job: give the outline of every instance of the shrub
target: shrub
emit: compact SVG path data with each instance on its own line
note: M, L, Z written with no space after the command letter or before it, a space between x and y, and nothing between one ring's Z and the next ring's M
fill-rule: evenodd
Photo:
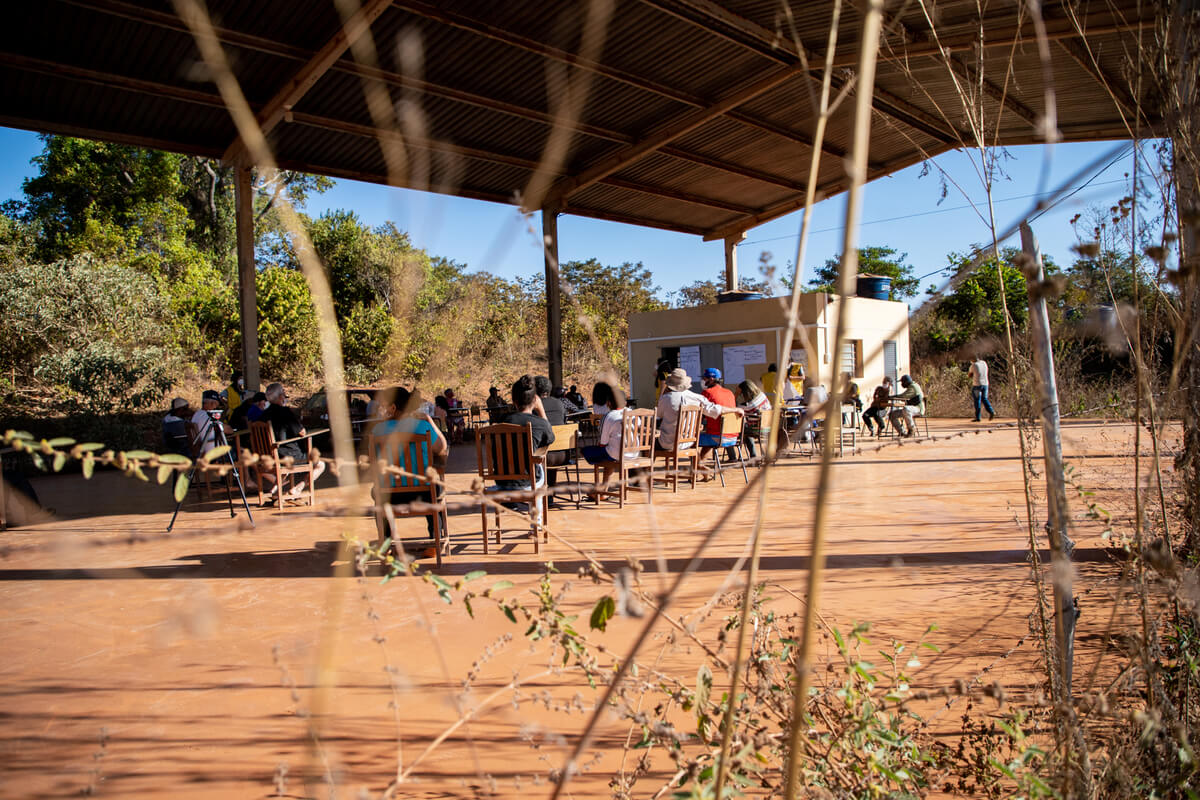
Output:
M261 368L264 376L282 377L309 376L319 361L319 334L316 315L311 293L305 278L299 271L281 267L270 267L257 274L257 290L258 331Z
M70 348L60 353L46 354L41 358L36 372L37 376L70 391L61 404L69 408L104 414L145 408L159 402L164 394L173 384L169 362L160 347L123 349L102 341L91 341L78 348Z
M358 366L364 367L369 371L377 371L386 358L394 329L394 321L387 309L379 305L366 305L357 302L341 323L341 333L343 356L347 368Z

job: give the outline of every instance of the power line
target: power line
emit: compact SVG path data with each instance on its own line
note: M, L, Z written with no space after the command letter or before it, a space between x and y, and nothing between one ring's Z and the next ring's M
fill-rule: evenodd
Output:
M892 222L932 215L970 209L975 205L969 203L963 205L936 209L893 217L862 222L860 226ZM739 243L738 247L784 240L795 239L797 234L786 235L743 242ZM1004 198L995 200L997 204L1007 202L1029 199L1054 194L1048 191ZM1093 182L1089 180L1058 201L1061 202ZM1124 178L1093 184L1097 186L1125 183ZM1122 154L1096 173L1097 177L1119 160L1126 154ZM821 233L840 230L840 225L812 231L812 233ZM1054 207L1056 203L1038 212L1039 216Z

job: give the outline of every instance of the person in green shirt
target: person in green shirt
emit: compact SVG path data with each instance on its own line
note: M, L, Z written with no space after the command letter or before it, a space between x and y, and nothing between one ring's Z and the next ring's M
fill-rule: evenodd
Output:
M896 395L891 396L891 400L903 400L903 405L892 410L888 416L898 435L908 438L915 436L914 417L925 415L926 411L923 392L922 388L908 375L903 375L900 380L900 385L905 390Z

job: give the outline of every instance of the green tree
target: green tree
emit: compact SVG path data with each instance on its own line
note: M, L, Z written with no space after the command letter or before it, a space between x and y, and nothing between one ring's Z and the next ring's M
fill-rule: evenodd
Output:
M672 293L672 305L677 308L696 307L717 304L719 294L725 291L725 278L723 270L718 272L716 279L712 280L697 281L687 285ZM739 277L740 291L763 293L765 297L772 294L768 282Z
M889 299L894 300L909 298L915 295L919 287L919 280L913 276L913 267L906 262L907 254L899 253L896 249L883 246L870 246L859 249L859 273L892 277ZM816 292L835 293L837 279L841 258L840 254L824 262L826 263L817 269L815 275L809 282L810 290Z
M1003 248L998 271L995 257L986 258L972 268L973 256L969 254L952 253L947 257L951 265L946 269L961 278L952 291L938 301L934 311L935 323L930 330L931 346L936 351L949 351L984 337L1004 337L1006 330L1005 303L1016 331L1024 331L1028 318L1028 297L1025 277L1018 265L1021 253L1017 248ZM1051 259L1045 259L1044 267L1047 275L1057 274L1058 269Z
M568 262L560 267L564 288L574 297L575 303L563 297L563 338L564 358L569 351L592 352L593 346L588 331L589 325L605 357L623 370L627 361L628 318L632 313L664 309L668 305L657 297L658 288L653 282L652 273L641 264L624 263L614 267L607 266L594 259Z
M316 315L311 293L305 277L299 271L280 267L269 267L260 271L257 277L257 309L259 317L258 330L261 363L263 374L274 378L312 376L319 357L319 342Z

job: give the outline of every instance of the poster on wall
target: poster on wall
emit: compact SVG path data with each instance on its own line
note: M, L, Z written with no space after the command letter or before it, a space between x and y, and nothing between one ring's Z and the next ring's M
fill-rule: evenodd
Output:
M678 356L678 366L686 371L687 373L694 381L699 379L701 372L701 367L700 346L680 346Z
M745 380L745 364L760 364L766 362L766 344L756 344L754 345L745 345L727 346L723 348L723 363L724 381L727 386L733 386Z

